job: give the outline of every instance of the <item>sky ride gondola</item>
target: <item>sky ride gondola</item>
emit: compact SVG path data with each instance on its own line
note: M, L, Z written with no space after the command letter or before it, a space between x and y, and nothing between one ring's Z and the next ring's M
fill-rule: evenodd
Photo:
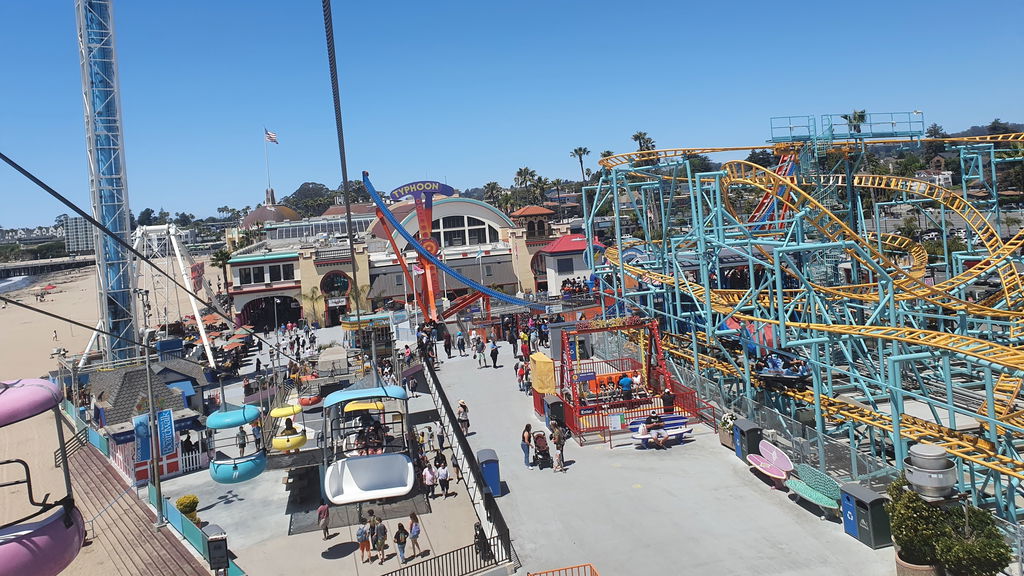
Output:
M329 464L324 475L324 491L331 502L337 505L404 496L413 490L415 475L406 432L408 393L402 388L395 385L365 389L336 391L324 399L325 414L336 405L343 409L334 411L331 428L341 433L332 435L332 444L340 440L343 444L349 436L362 437L364 443L351 455L342 450L343 457ZM354 403L359 410L346 412L343 408ZM338 447L336 443L330 452L336 453ZM395 409L387 410L388 405L395 405Z
M243 482L254 478L263 472L267 466L267 458L265 449L260 449L252 454L235 458L231 458L217 451L217 458L211 460L209 467L211 478L218 483L229 484ZM226 410L227 403L223 401L224 393L222 384L221 396L222 400L221 409L207 416L207 428L213 430L230 430L258 420L262 415L260 407L252 405L243 405L240 409Z
M68 456L61 427L61 416L55 415L61 457L65 463L63 467L66 495L58 500L49 502L49 494L44 495L40 502L35 499L29 467L25 461L18 459L0 460L0 467L19 464L25 473L23 478L0 483L0 487L6 488L25 484L30 505L36 509L25 516L0 526L0 572L7 574L29 574L41 576L51 576L61 573L77 556L85 540L84 520L74 501L67 461ZM62 398L59 386L46 380L27 379L14 381L0 382L0 428L40 415L49 410L56 410Z

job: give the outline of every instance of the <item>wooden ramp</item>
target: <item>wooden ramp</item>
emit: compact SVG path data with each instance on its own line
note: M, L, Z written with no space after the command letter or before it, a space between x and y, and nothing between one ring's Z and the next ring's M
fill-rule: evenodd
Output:
M157 530L152 526L156 516L105 458L92 445L87 445L70 457L72 481L76 501L87 523L89 543L68 570L74 574L98 573L97 568L103 568L101 573L131 576L142 574L175 576L179 575L208 576L210 572L177 537L170 526ZM88 521L94 518L90 527Z

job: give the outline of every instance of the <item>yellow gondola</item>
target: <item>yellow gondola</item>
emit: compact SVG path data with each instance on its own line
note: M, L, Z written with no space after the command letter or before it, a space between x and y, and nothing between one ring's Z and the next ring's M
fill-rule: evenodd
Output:
M302 406L290 404L272 409L269 415L273 418L287 418L296 415L302 411Z

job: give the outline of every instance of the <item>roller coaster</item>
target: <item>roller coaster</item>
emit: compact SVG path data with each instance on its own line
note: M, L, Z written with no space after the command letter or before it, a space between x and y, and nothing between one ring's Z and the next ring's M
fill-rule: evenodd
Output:
M1024 497L1024 398L1024 291L1020 269L1024 232L1002 238L997 166L1024 160L1024 133L937 139L924 138L923 115L915 113L868 114L856 124L839 115L812 117L773 117L768 145L647 150L602 158L598 185L584 188L584 229L594 239L596 217L610 211L616 224L606 250L593 243L587 251L599 289L616 301L605 313L649 316L659 320L666 354L717 387L716 398L726 410L750 399L814 427L817 433L848 445L851 459L866 454L900 469L912 441L942 446L959 465L959 490L1011 522L1018 522L1018 499ZM913 178L863 173L869 146L915 147L938 141L961 162L962 184L957 191ZM399 224L363 172L364 183L384 218L426 261L493 299L533 308L539 306L486 288L450 269ZM918 213L940 229L938 250L889 227L882 214L901 209ZM752 363L760 355L778 355L804 361L806 386L778 386ZM742 152L770 148L779 163L768 167L734 159L703 173L694 168L698 155ZM953 244L951 217L963 222L963 246ZM639 228L637 237L623 233L628 220ZM871 198L868 214L862 199Z
M660 319L667 354L716 386L725 409L747 398L814 426L819 434L848 443L852 455L869 454L900 469L910 441L940 445L959 463L959 490L1016 523L1024 469L1024 403L1020 397L1024 373L1024 293L1020 267L1024 233L1002 238L997 167L1002 163L1024 161L1024 133L938 139L924 138L923 117L916 113L870 114L855 124L836 114L817 117L772 118L772 138L762 146L649 150L602 158L599 182L584 191L585 233L592 238L597 214L611 212L616 222L608 250L588 253L603 289L630 312ZM913 178L863 173L869 146L916 147L933 140L959 156L964 181L957 191ZM804 360L809 377L806 386L771 386L755 362L766 354ZM881 214L899 210L917 212L942 230L930 253L918 239L891 229ZM779 164L766 167L735 159L703 173L694 169L697 155L740 152L770 147ZM963 246L953 244L953 220L963 221ZM630 220L637 226L636 238L622 232Z

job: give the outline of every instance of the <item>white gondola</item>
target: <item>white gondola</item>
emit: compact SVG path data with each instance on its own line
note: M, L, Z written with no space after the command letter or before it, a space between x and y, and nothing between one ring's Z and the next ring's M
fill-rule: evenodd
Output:
M409 493L415 484L415 474L405 431L408 395L402 387L386 386L367 389L338 391L329 395L324 401L325 413L335 406L339 406L332 429L339 431L336 441L349 445L342 448L343 457L328 466L324 476L324 492L332 503L338 505L403 496ZM346 418L345 404L377 399L382 402L397 403L396 409L382 412L378 418L361 419ZM367 428L378 425L383 432L378 439L369 435ZM352 445L353 439L358 436L362 438L357 445Z

